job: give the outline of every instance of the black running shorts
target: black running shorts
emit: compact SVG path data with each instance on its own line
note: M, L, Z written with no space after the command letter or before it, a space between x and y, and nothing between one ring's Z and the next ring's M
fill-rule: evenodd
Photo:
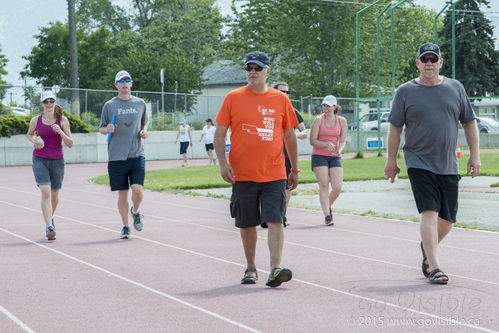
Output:
M452 223L456 222L456 217L458 209L458 198L460 175L437 175L427 170L414 168L409 168L408 173L413 193L419 213L429 209L438 212L439 217Z

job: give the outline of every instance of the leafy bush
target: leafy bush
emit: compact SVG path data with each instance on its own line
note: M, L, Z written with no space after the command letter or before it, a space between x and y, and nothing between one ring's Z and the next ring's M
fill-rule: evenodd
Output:
M30 115L26 116L0 116L0 137L10 137L11 135L26 134L29 128L30 122L33 117L38 115ZM64 111L64 115L68 118L70 124L71 132L74 133L89 133L90 129L88 125L79 119L72 115Z
M81 120L87 124L88 124L90 129L92 132L96 132L99 131L100 120L95 113L87 111L88 112L85 112L81 113Z

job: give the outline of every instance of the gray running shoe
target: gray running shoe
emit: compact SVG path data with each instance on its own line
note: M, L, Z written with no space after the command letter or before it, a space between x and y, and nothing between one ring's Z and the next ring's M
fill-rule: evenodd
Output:
M52 216L51 225L53 226L54 230L56 229L55 226L54 218Z
M46 236L48 240L54 240L56 239L55 235L56 236L55 228L51 225L50 225L46 227Z
M130 237L130 228L127 226L123 226L121 233L120 239L129 239Z
M133 211L133 206L130 211L133 217L134 221L133 223L134 227L137 231L141 231L143 228L143 223L142 221L143 215L139 214L141 213L134 214Z
M329 215L325 217L325 224L326 226L330 226L334 225L333 219L332 215Z
M291 280L292 278L292 273L290 269L284 268L275 267L271 272L269 276L268 280L266 283L267 286L272 287L276 287L280 286L283 282L287 282Z

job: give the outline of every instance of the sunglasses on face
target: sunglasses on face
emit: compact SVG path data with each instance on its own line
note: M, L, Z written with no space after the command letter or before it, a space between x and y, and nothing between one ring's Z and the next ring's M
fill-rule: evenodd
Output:
M131 82L131 79L129 78L123 78L121 79L116 82L121 83L127 82L127 83Z
M437 57L426 57L424 56L418 59L423 63L428 63L426 62L431 61L431 63L435 63L440 59Z
M245 68L245 70L248 72L252 72L250 71L255 70L257 72L259 72L263 70L263 67L259 66L260 65L254 66L247 65Z
M288 95L290 94L290 91L288 90L278 90Z
M49 99L45 100L41 103L46 104L51 104L55 103L55 100L53 99Z

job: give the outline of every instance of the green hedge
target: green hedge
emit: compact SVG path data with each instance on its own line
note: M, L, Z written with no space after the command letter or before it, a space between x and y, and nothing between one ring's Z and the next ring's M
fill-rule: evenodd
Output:
M10 137L11 135L26 134L29 128L30 122L33 117L38 115L30 115L26 116L0 116L0 137ZM64 111L64 115L68 118L70 124L71 132L74 133L89 133L90 129L88 125L84 122L72 115Z

